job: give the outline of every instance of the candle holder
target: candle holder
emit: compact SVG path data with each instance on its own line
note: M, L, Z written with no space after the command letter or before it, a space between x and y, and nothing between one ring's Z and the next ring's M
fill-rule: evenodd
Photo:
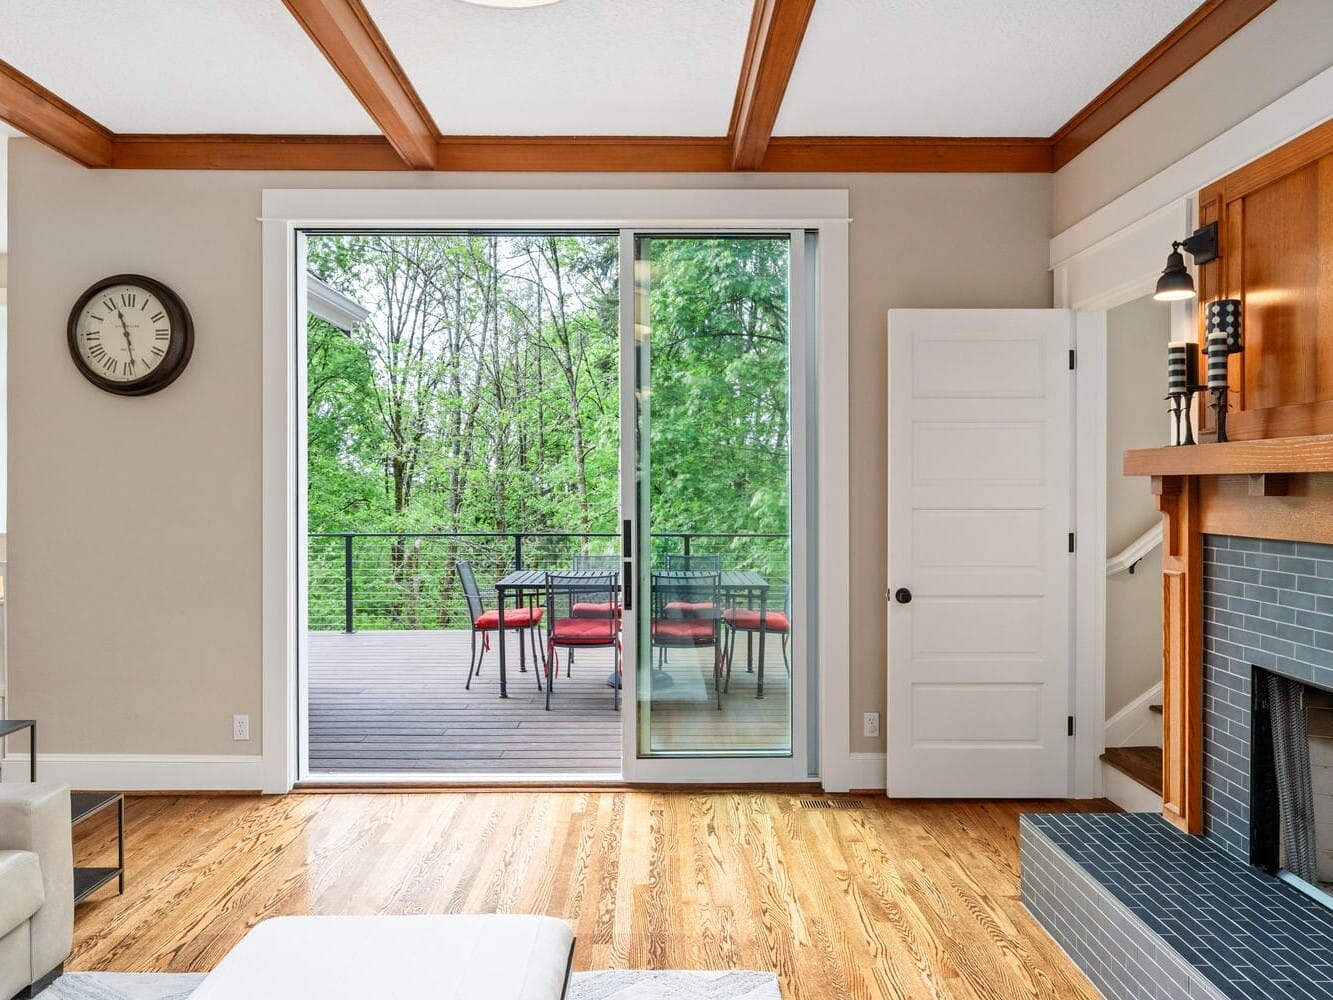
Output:
M1192 422L1192 402L1194 395L1205 387L1196 385L1189 385L1184 392L1171 393L1166 398L1172 401L1170 409L1175 422L1175 436L1177 445L1192 445L1196 444Z
M1226 386L1215 388L1209 390L1213 397L1213 403L1210 404L1216 415L1216 443L1225 443L1229 441L1226 431L1226 416L1229 405L1228 400L1230 389Z
M1181 415L1183 394L1171 393L1164 397L1169 402L1168 411L1172 418L1173 423L1172 445L1178 445L1182 443L1181 434Z

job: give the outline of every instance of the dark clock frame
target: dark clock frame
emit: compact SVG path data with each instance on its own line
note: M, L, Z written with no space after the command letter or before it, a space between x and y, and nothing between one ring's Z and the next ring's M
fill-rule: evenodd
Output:
M109 393L124 396L142 396L158 392L170 385L180 376L191 358L194 344L194 329L191 315L180 296L159 280L137 274L118 274L100 280L91 286L78 298L71 311L67 326L67 340L70 353L77 369L92 384ZM130 382L119 382L105 378L85 361L78 350L78 322L85 305L111 287L124 284L136 285L152 293L161 302L170 322L171 336L165 355L160 365L142 379Z

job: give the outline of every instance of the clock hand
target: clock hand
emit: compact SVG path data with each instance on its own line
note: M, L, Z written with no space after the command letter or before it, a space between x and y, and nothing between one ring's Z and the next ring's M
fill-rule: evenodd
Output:
M123 330L123 334L127 344L127 348L131 364L134 365L133 345L127 323L120 309L116 308L117 314Z

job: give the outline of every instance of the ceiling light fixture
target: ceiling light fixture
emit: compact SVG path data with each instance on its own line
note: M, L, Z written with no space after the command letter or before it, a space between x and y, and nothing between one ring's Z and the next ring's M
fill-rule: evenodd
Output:
M1177 301L1193 298L1196 294L1194 282L1185 265L1181 251L1190 252L1196 266L1215 260L1218 256L1218 224L1214 222L1197 230L1183 241L1175 241L1155 290L1154 299L1160 301Z

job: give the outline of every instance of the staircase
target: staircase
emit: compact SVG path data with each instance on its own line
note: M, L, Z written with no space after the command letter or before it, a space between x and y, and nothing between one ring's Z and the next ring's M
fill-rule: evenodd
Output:
M1160 746L1122 746L1107 748L1101 757L1104 767L1106 795L1127 811L1160 811L1163 788L1163 754ZM1160 704L1149 705L1149 711L1160 716L1163 712Z

